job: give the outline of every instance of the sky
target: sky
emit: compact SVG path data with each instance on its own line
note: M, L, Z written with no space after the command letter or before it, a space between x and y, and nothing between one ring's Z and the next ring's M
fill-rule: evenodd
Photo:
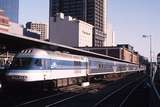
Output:
M25 25L26 23L26 22L30 21L41 22L48 23L49 13L49 0L19 0L19 23Z
M112 24L113 32L114 30L115 34L116 43L125 44L129 44L133 46L135 50L139 52L140 54L144 56L149 57L150 47L150 43L149 38L143 38L142 35L152 35L152 55L155 60L156 56L160 51L160 0L108 0L108 22ZM20 11L19 20L20 24L24 24L29 21L44 22L48 22L49 10L49 0L20 0Z

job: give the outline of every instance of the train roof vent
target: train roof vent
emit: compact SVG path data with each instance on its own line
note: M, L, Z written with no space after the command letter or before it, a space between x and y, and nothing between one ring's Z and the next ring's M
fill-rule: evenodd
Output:
M31 50L22 50L21 53L31 53L33 51Z
M22 50L21 53L24 53L25 50Z
M28 53L32 53L32 50L28 50Z

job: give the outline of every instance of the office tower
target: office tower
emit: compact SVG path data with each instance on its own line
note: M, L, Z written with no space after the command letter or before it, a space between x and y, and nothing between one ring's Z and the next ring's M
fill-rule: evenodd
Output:
M40 32L40 38L41 40L45 40L48 39L48 28L47 24L41 23L31 22L27 22L26 24L26 28L31 30Z
M115 42L115 32L113 32L112 27L112 26L108 21L107 26L107 38L105 39L106 41L105 42L105 46L115 46L116 45Z
M10 20L16 23L18 23L19 8L19 0L0 0L0 9L4 10L7 17L8 16L10 19Z
M55 17L56 15L56 13L60 13L61 12L65 14L65 16L72 16L74 18L78 18L76 19L82 20L88 23L93 25L94 26L93 33L93 46L95 47L99 47L104 46L104 43L107 35L106 34L106 26L107 10L107 0L50 0L50 17Z

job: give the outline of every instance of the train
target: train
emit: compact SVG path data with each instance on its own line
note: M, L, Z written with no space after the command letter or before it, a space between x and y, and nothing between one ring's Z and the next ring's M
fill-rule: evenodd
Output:
M158 53L157 56L157 68L156 66L157 70L155 77L155 81L158 81L159 83L160 79L160 53ZM155 67L155 66L154 65L154 67Z
M28 48L30 49L25 49L20 52L16 54L6 74L6 81L8 81L4 84L11 83L14 85L13 82L16 83L24 83L28 84L32 83L48 83L55 87L62 86L70 84L78 83L86 81L90 81L87 79L91 78L96 77L103 77L108 74L114 73L131 72L143 71L145 67L142 67L136 64L130 63L123 61L117 61L99 58L87 56L79 55L75 55L70 53L57 51L51 51L43 49L33 48Z
M160 52L157 56L157 68L159 71L160 67Z

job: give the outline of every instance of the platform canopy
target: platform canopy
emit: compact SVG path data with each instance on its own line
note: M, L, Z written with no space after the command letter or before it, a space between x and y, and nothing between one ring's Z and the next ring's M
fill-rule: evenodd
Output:
M50 50L54 51L58 51L67 52L73 54L88 56L100 58L112 60L124 62L127 62L119 59L104 55L88 51L80 49L67 46L55 43L47 42L49 41L44 41L28 37L25 36L15 35L8 33L4 33L0 32L0 51L5 50L9 51L10 52L17 52L23 49L30 48L37 48Z

